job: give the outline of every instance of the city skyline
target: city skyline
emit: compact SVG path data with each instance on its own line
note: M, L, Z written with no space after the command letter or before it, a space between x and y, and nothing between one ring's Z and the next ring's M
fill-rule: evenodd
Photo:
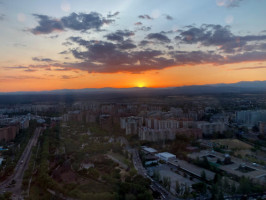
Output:
M163 2L155 0L146 2L128 0L102 1L44 1L15 0L13 1L0 1L0 24L4 27L1 32L0 77L0 92L53 90L60 89L98 88L109 87L119 88L136 87L168 87L188 85L197 85L246 81L265 80L266 64L266 26L264 9L266 5L265 1L234 0L174 1Z

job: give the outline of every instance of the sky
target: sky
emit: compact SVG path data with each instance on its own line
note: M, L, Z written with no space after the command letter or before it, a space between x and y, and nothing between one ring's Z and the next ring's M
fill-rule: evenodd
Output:
M187 85L197 85L221 83L231 83L243 81L266 80L266 0L260 0L138 0L45 0L0 0L0 23L1 27L0 36L0 92L27 91L36 91L60 89L98 88L111 87L118 88L139 87L171 87Z

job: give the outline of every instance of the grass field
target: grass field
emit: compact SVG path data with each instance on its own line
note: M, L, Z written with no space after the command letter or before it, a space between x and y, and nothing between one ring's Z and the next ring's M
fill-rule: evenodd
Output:
M225 145L226 146L227 144L228 148L228 149L232 149L245 150L249 150L253 147L252 146L241 141L236 139L218 139L216 140L212 140L212 142L217 143L221 145Z
M43 190L43 189L37 186L33 185L32 185L30 189L30 194L29 199L32 200L38 199L39 200L43 200L52 199L52 195L47 192L47 190Z

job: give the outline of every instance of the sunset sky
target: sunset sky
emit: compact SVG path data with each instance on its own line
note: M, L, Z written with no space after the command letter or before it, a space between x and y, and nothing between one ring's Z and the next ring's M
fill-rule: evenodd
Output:
M94 88L111 87L119 88L136 87L169 87L187 85L197 85L217 83L231 83L243 81L266 80L266 0L260 0L100 0L0 0L0 22L1 26L0 37L0 92L21 91L34 91L60 89Z

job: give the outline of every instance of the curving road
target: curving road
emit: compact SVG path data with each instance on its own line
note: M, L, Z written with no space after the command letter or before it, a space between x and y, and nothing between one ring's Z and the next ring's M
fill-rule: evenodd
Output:
M39 136L43 129L42 127L37 127L39 128L36 128L34 133L32 137L29 141L16 166L12 175L7 178L6 180L1 183L0 184L0 193L9 192L13 192L12 199L15 200L23 199L22 195L22 191L21 189L23 177L24 173L27 168L30 159L31 151L31 150L33 146L36 146L38 139ZM15 183L14 185L11 185L11 183L14 179Z

